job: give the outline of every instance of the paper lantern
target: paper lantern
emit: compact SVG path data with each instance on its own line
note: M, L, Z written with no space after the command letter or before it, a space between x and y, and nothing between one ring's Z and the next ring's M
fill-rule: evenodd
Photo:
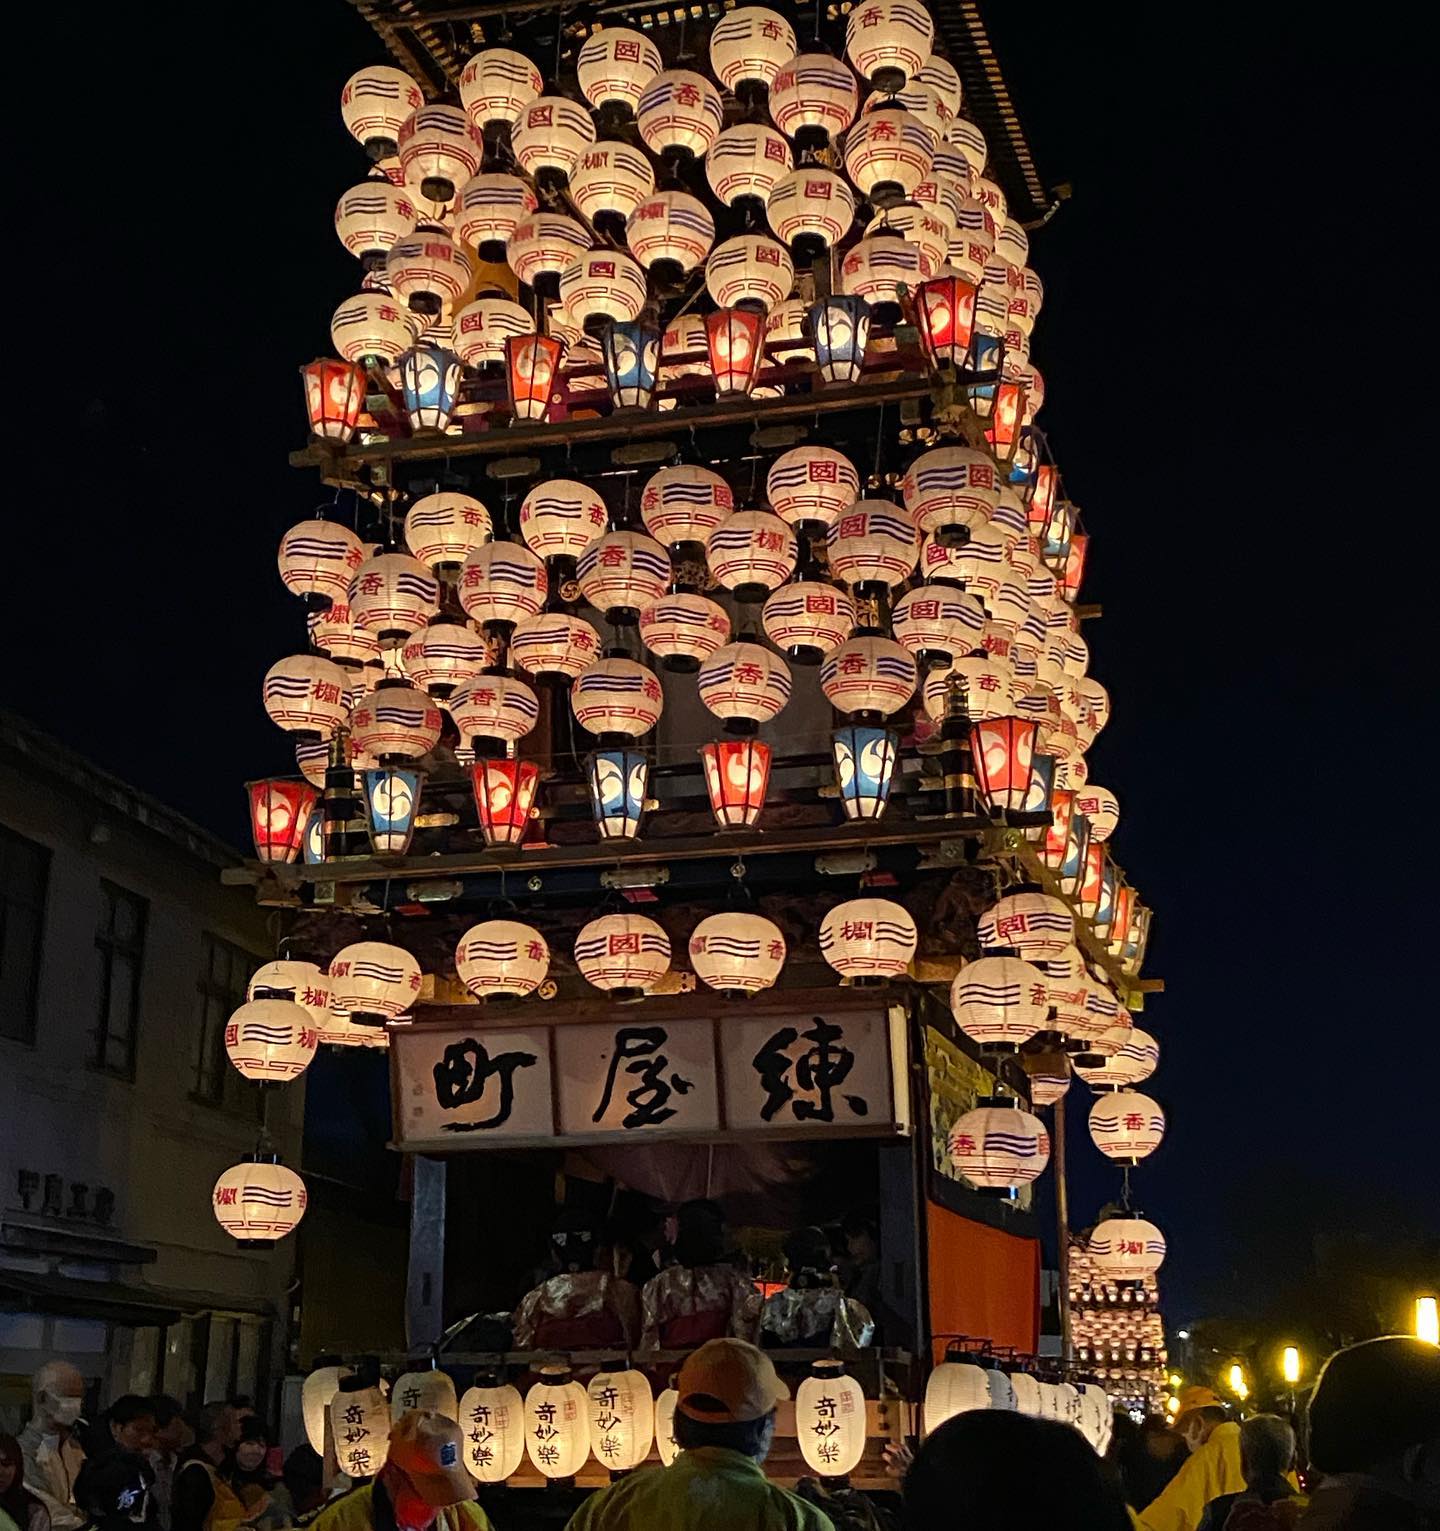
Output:
M521 111L539 96L544 88L541 72L527 57L513 50L502 48L487 48L472 56L460 74L458 88L462 107L472 123L482 131L493 124L514 124Z
M212 1209L220 1227L244 1248L268 1247L294 1230L304 1216L308 1196L302 1178L292 1170L275 1162L264 1163L244 1162L224 1171L215 1182L212 1194Z
M602 250L587 252L565 269L560 278L560 300L567 310L590 334L602 329L607 322L622 322L635 319L646 302L646 277L638 263L620 251Z
M830 526L857 501L860 477L850 460L832 447L801 446L783 453L771 466L767 475L767 496L776 514L789 524L800 524L808 521Z
M976 290L973 284L958 276L936 276L920 284L915 295L915 311L916 325L927 357L933 366L962 370L970 364L975 321Z
M372 849L378 855L406 855L416 826L424 778L421 772L394 767L380 767L365 771L363 777L367 827Z
M887 500L857 500L832 523L827 534L830 576L854 587L876 586L887 589L902 583L915 571L919 550L919 541L912 516L904 508Z
M891 901L875 898L860 898L837 905L825 915L820 928L819 943L823 959L850 984L873 983L905 974L915 954L918 938L915 923L905 908Z
M1124 1090L1149 1078L1158 1066L1159 1056L1158 1041L1149 1033L1134 1025L1117 1027L1120 1046L1099 1064L1091 1065L1077 1062L1074 1069L1092 1089Z
M820 675L822 690L831 704L839 710L872 722L889 715L905 705L914 693L917 677L915 661L908 651L890 639L863 635L850 639L830 651L822 661Z
M843 808L848 819L870 820L880 818L887 804L898 755L899 739L894 732L880 727L852 724L836 730L832 737L832 755Z
M353 1375L352 1368L336 1365L316 1366L303 1380L301 1392L302 1419L307 1439L312 1449L323 1458L325 1451L325 1420L329 1404L337 1392L341 1378Z
M864 298L879 312L877 319L888 320L898 312L898 289L901 283L912 290L933 274L928 258L920 248L891 231L884 231L862 238L845 254L840 267L841 291Z
M757 822L765 801L772 761L772 747L754 738L738 738L717 741L700 746L700 751L711 808L718 825L723 829L751 828Z
M637 126L644 142L655 154L702 158L714 143L723 124L724 115L721 97L713 84L702 75L690 70L671 69L662 71L649 81L635 108Z
M668 1387L657 1396L655 1407L655 1446L663 1466L670 1466L678 1456L681 1448L674 1434L674 1417L679 1394L674 1387Z
M544 1477L552 1479L572 1478L584 1464L589 1454L588 1400L585 1388L578 1382L571 1380L567 1367L541 1367L539 1380L529 1388L524 1401L525 1449L531 1461Z
M585 598L613 624L634 623L641 610L659 601L665 594L671 574L670 558L661 544L642 534L628 531L608 532L589 544L581 554L577 563L577 576L580 589Z
M462 569L458 589L460 602L467 614L482 625L515 624L537 615L543 606L548 590L548 577L542 561L526 547L511 542L492 542L470 549Z
M412 311L430 317L440 317L444 305L456 301L467 289L475 274L472 255L442 228L432 225L421 225L392 247L386 259L385 276L387 284L395 297L405 300Z
M1091 784L1087 784L1075 792L1075 811L1085 814L1090 821L1092 841L1103 842L1109 838L1118 823L1119 815L1118 799L1109 789Z
M403 553L382 553L371 557L358 568L353 576L348 602L354 624L362 630L374 633L382 643L404 639L422 628L439 609L439 585L424 565L415 558Z
M814 338L817 369L824 382L844 384L858 381L862 373L870 326L870 308L864 299L850 296L832 296L810 307L809 316Z
M858 105L858 90L854 76L844 62L828 54L813 52L796 55L784 64L770 84L769 107L771 118L782 132L802 143L823 143L842 132L854 121Z
M1007 1193L1033 1182L1045 1170L1050 1154L1050 1136L1039 1118L1021 1109L1013 1100L991 1097L953 1123L947 1144L954 1167L981 1192Z
M933 163L930 174L912 189L906 206L924 213L941 225L945 232L945 249L937 266L948 264L949 250L955 239L967 191L953 176L945 173ZM901 210L893 209L891 215Z
M947 666L979 645L985 624L985 613L978 600L950 586L939 584L922 584L907 591L896 601L892 613L892 627L896 640L928 668L937 664Z
M623 142L604 140L585 148L570 176L569 194L576 207L594 224L606 219L625 221L655 190L654 170L648 158L640 149Z
M581 47L576 63L577 78L582 92L594 108L614 103L634 112L646 88L664 67L661 54L653 42L641 32L625 27L603 27L593 32Z
M287 589L298 595L316 595L343 602L347 597L351 579L364 557L360 539L353 531L337 522L315 518L301 521L290 528L281 539L277 560L280 575Z
M503 758L476 759L470 767L472 790L476 805L478 823L487 846L507 846L521 843L529 827L539 782L539 768L528 762Z
M761 617L765 635L794 661L805 664L817 663L825 654L847 638L855 624L854 604L849 595L836 587L819 581L798 581L780 586L766 600Z
M838 246L854 222L855 196L847 182L840 176L822 167L806 164L778 178L769 191L766 203L767 220L776 236L801 255L813 255Z
M665 595L641 611L639 621L642 640L648 649L661 659L664 669L678 673L693 673L730 639L730 620L723 607L705 597L689 592L678 592Z
M331 1399L328 1410L330 1431L337 1467L351 1479L364 1480L375 1476L383 1467L388 1456L391 1416L387 1399L379 1386L353 1386L359 1379L347 1378Z
M570 700L576 720L588 731L602 736L640 737L654 727L663 709L663 692L657 676L646 667L628 658L614 656L601 659L580 674L572 686Z
M337 350L350 362L384 367L393 364L415 340L414 315L387 293L366 291L346 300L336 309L331 322L331 339Z
M977 938L982 949L1002 948L1014 950L1027 959L1060 956L1074 941L1074 915L1061 899L1038 892L1022 892L1004 896L981 916L977 924Z
M291 999L265 998L246 1002L229 1017L224 1032L224 1043L229 1060L245 1079L260 1083L281 1082L297 1078L312 1060L319 1039L310 1012Z
M699 671L697 689L701 702L714 714L735 727L735 732L753 732L746 725L768 722L782 711L789 699L792 683L789 667L777 653L752 642L743 641L723 646L706 660Z
M460 190L454 210L454 236L466 249L474 249L483 260L504 260L506 244L513 238L516 230L537 208L537 198L528 184L516 176L502 172L482 171L469 179ZM460 328L457 315L457 340Z
M926 127L939 143L948 131L955 114L946 97L923 81L917 79L893 92L877 92L868 97L862 111L869 113L884 109L902 109Z
M785 247L763 235L743 234L723 242L713 250L706 263L706 285L712 299L722 308L742 306L767 311L786 297L794 282L794 265Z
M662 544L705 543L710 535L734 511L734 495L727 482L718 474L703 467L681 464L660 469L647 482L641 496L640 509L646 529Z
M331 959L327 969L332 995L332 1006L356 1024L378 1026L405 1013L419 994L421 981L419 963L407 951L387 943L365 941L346 946Z
M515 664L535 676L558 676L571 681L599 657L601 651L600 636L591 623L561 612L547 612L525 619L517 625L510 637L509 656Z
M851 12L847 23L846 46L847 55L861 76L869 80L878 91L892 92L901 89L908 79L915 77L930 58L934 36L934 24L926 7L917 0L867 0Z
M408 1371L396 1379L390 1390L390 1405L392 1421L397 1423L405 1413L416 1411L434 1412L458 1423L459 1411L454 1383L446 1372L436 1369Z
M461 379L461 366L458 356L441 346L421 344L404 353L399 362L402 399L412 430L445 431L458 399Z
M758 600L785 582L795 570L798 554L796 540L786 523L777 516L765 511L737 511L710 532L706 540L706 554L711 572L719 583L742 600Z
M1089 1122L1092 1139L1103 1154L1118 1162L1134 1164L1147 1157L1159 1146L1165 1133L1166 1119L1160 1106L1149 1096L1130 1090L1123 1090L1098 1097L1091 1109Z
M374 161L394 154L401 129L407 118L424 104L423 92L413 78L400 69L384 64L361 69L349 77L341 92L341 114L345 127L364 147Z
M515 921L495 919L484 921L469 928L458 942L455 954L457 974L469 993L480 1000L496 996L526 997L534 992L546 978L549 967L549 949L541 933L529 925Z
M438 103L418 107L402 124L397 141L400 161L406 184L418 188L423 196L433 201L447 203L454 199L457 189L479 170L482 153L481 138L460 108Z
M722 15L712 30L709 43L709 55L712 72L725 88L744 98L750 94L739 87L746 86L770 87L784 65L795 55L795 34L790 22L778 13L765 7L744 6Z
M863 1456L867 1434L867 1420L864 1394L858 1382L845 1373L841 1362L818 1362L796 1390L794 1408L795 1428L802 1455L808 1467L823 1478L843 1478L855 1469Z
M1005 956L983 956L962 966L951 984L950 1001L957 1025L981 1047L999 1051L1012 1051L1046 1028L1049 1011L1048 986L1045 975L1023 959Z
M749 396L764 360L764 320L761 314L736 308L722 308L705 315L712 376L717 398L729 395Z
M439 742L442 718L437 703L423 692L399 682L382 680L355 705L350 721L353 741L357 749L375 756L382 763L416 759L428 753Z
M412 505L404 520L404 540L414 558L431 570L456 569L462 566L470 549L488 542L492 535L491 517L485 506L470 495L444 490L424 496Z
M262 965L252 976L246 991L247 1000L270 999L289 999L301 1005L316 1024L328 1017L331 1000L328 981L320 968L314 963L283 960L277 960Z
M845 140L844 161L848 176L876 207L884 207L900 201L931 172L937 136L911 112L892 108L884 108L864 114L850 129Z
M1140 1282L1154 1275L1163 1263L1166 1252L1166 1240L1157 1226L1143 1218L1106 1218L1095 1226L1088 1241L1088 1253L1098 1275L1108 1281Z
M547 95L536 98L521 109L511 130L511 146L520 167L540 184L561 185L574 171L582 154L596 141L596 130L589 113L577 103L564 97Z
M1101 1385L1083 1382L1079 1387L1081 1402L1081 1420L1079 1429L1101 1458L1107 1455L1113 1431L1114 1405L1110 1397Z
M644 751L638 748L613 747L591 752L585 759L585 777L592 815L601 839L632 839L638 836L648 806L649 760Z
M257 858L262 862L285 864L294 862L300 851L304 825L317 799L316 789L307 782L278 779L268 779L247 784L252 838Z
M972 1363L947 1360L934 1367L927 1380L922 1407L923 1432L927 1437L949 1419L966 1412L990 1409L991 1396L986 1370Z
M962 102L962 88L959 76L953 65L946 59L937 54L932 53L922 66L913 73L912 80L925 85L936 92L948 109L949 117L953 118L959 113Z
M925 680L921 698L927 715L938 722L957 706L970 723L985 719L1007 717L1014 713L1021 691L1020 684L1008 663L987 654L973 654L954 661L947 669L931 671Z
M348 719L345 698L347 679L345 671L331 661L312 655L298 655L280 660L267 671L262 690L265 709L272 721L285 730L309 738L327 738Z
M1033 1072L1027 1070L1032 1105L1036 1108L1045 1108L1053 1105L1068 1093L1073 1078L1069 1073Z
M572 218L558 213L539 211L530 215L517 227L506 248L507 261L518 279L552 296L558 292L559 276L589 250L591 242L589 232Z
M503 1483L518 1470L525 1450L524 1406L517 1388L507 1384L498 1386L478 1386L468 1389L459 1403L459 1416L464 1442L465 1465L470 1475L482 1484Z
M454 321L454 352L465 365L478 368L505 364L505 342L512 337L533 333L534 322L525 309L505 298L479 298L459 310Z
M642 1371L626 1370L596 1372L587 1385L590 1448L596 1460L613 1473L627 1472L641 1465L648 1455L654 1438L655 1415L654 1398L649 1382Z
M610 324L601 339L607 385L616 409L648 409L654 396L658 375L661 337L658 327L642 320Z
M671 954L669 939L659 925L644 916L629 913L604 915L586 924L578 934L575 945L575 959L582 976L595 987L611 994L616 998L638 998L660 981L669 970Z
M363 370L353 362L318 358L300 369L309 425L312 434L323 439L347 442L353 437L365 399L365 379Z
M970 739L978 787L987 807L993 810L1023 811L1030 792L1038 729L1034 721L1016 717L1001 717L977 721L971 728Z
M728 910L702 919L693 931L688 945L692 963L699 981L729 997L744 997L774 985L786 957L786 944L779 926L759 915Z
M542 557L564 556L576 557L604 532L608 516L603 498L587 484L571 479L549 479L538 484L527 493L521 504L519 520L520 531L529 549Z
M790 145L782 135L761 123L743 122L722 130L706 157L706 176L712 190L722 203L732 207L747 200L757 201L763 206L777 183L790 170L792 162Z
M539 718L539 702L534 691L518 677L496 674L480 674L470 678L448 701L447 706L463 742L485 741L484 749L516 743L532 730Z

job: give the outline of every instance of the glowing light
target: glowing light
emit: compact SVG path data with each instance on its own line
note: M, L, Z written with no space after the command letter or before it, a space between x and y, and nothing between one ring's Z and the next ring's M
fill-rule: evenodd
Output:
M1434 1345L1440 1346L1440 1304L1435 1296L1425 1295L1417 1298L1415 1305L1415 1333L1418 1338Z
M1286 1345L1282 1353L1281 1368L1283 1380L1292 1387L1299 1382L1302 1370L1302 1360L1300 1350L1295 1345Z

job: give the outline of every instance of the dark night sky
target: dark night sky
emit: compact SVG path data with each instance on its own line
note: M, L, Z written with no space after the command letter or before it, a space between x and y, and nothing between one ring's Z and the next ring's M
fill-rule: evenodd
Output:
M1224 8L988 5L996 44L1046 183L1072 182L1075 195L1031 247L1048 292L1034 351L1049 383L1043 422L1094 538L1087 597L1105 610L1086 632L1116 716L1091 755L1095 777L1121 796L1117 854L1158 915L1149 968L1168 984L1142 1015L1164 1048L1155 1092L1171 1113L1171 1138L1135 1178L1141 1204L1172 1233L1171 1317L1205 1305L1235 1306L1273 1262L1302 1260L1311 1227L1440 1219L1432 1114L1438 1055L1426 984L1426 880L1382 799L1408 783L1421 688L1386 656L1417 634L1388 630L1376 589L1406 579L1398 536L1406 486L1377 486L1376 440L1346 421L1330 255L1358 226L1336 194L1358 183L1323 35L1249 8L1242 33ZM234 840L244 834L241 782L290 765L287 745L260 708L261 673L300 633L298 609L274 574L277 536L318 499L318 485L284 460L303 435L296 366L327 346L328 315L356 277L330 226L334 198L364 167L338 119L340 83L381 48L344 0L270 1L227 13L226 31L132 34L123 7L60 18L64 35L35 35L33 98L12 119L46 127L13 205L10 303L35 332L13 364L8 465L24 483L6 512L19 550L4 592L12 659L0 696L69 743ZM1113 1178L1079 1129L1073 1136L1077 1222L1112 1194ZM1393 749L1402 768L1365 776Z

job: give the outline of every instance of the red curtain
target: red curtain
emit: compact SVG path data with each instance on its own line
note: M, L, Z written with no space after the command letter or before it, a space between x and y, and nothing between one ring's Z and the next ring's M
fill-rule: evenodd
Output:
M1039 1340L1040 1250L1039 1241L1013 1235L965 1218L930 1201L927 1206L930 1331L936 1336L960 1334L986 1338L995 1344L1033 1355ZM935 1360L943 1358L945 1340L935 1339Z

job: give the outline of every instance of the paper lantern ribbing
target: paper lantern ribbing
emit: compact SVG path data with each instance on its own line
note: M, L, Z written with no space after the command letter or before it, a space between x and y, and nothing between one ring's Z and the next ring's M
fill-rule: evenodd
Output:
M1094 1089L1122 1090L1144 1081L1154 1073L1159 1061L1159 1042L1149 1033L1134 1025L1117 1029L1125 1034L1119 1038L1120 1045L1098 1065L1076 1064L1075 1071Z
M518 279L553 296L557 290L560 275L590 249L591 239L588 231L571 217L551 212L536 211L517 226L506 247L506 259Z
M1099 1275L1105 1279L1119 1281L1139 1281L1156 1273L1164 1261L1167 1243L1160 1229L1144 1218L1122 1217L1105 1219L1095 1226L1088 1241L1088 1252Z
M796 540L788 525L771 512L751 510L736 512L710 532L706 539L706 555L711 571L719 583L736 594L739 599L759 599L785 582L794 572L798 556Z
M865 1399L859 1383L845 1373L841 1362L820 1362L814 1368L815 1374L804 1379L796 1390L794 1410L796 1433L804 1460L810 1469L823 1477L842 1477L853 1471L863 1456L867 1433Z
M767 220L777 237L802 253L814 253L837 246L850 228L855 215L855 196L848 183L840 176L819 166L804 165L777 178L769 192L766 203Z
M375 633L382 643L406 638L424 626L439 611L439 586L424 564L410 555L398 553L381 553L370 558L356 570L351 583L348 602L353 622L362 630Z
M588 251L563 271L560 278L560 299L569 314L589 332L609 322L624 322L636 318L646 301L646 277L639 264L619 250Z
M347 720L346 694L347 676L343 669L329 660L313 655L298 655L280 660L267 671L262 690L265 709L271 720L284 730L312 738L327 738Z
M682 464L659 469L647 482L641 496L641 515L647 530L662 544L673 545L684 542L705 543L711 532L730 516L734 509L734 495L727 482L718 474L703 467Z
M914 693L917 679L915 660L906 649L888 638L862 635L848 640L830 651L822 661L820 672L821 687L827 698L837 710L872 721L888 716L906 704Z
M450 491L428 494L416 501L407 513L404 522L404 541L415 559L432 570L461 567L471 548L489 541L492 534L491 516L485 506L471 495Z
M397 141L400 162L406 185L418 188L423 197L447 204L455 197L457 189L479 170L483 149L479 135L460 108L432 102L419 108L402 124Z
M570 479L550 479L537 484L522 500L519 518L520 531L530 549L542 557L561 555L575 557L604 532L607 519L605 503L599 494L587 484Z
M860 75L881 91L892 92L900 89L922 69L931 56L934 37L934 23L926 7L917 0L866 0L851 12L847 23L846 42L847 55Z
M922 533L944 537L985 526L999 501L1000 477L995 461L987 453L968 447L942 447L925 452L910 465L901 485L904 502Z
M588 731L603 737L609 735L638 738L654 727L663 709L663 692L658 678L652 671L635 661L619 656L602 658L579 675L571 688L570 701L576 720Z
M697 688L701 703L738 732L752 731L743 725L768 722L782 711L789 699L793 683L789 667L777 653L753 642L740 641L720 648L704 662L698 674Z
M937 136L911 112L891 108L884 108L862 115L846 136L844 158L846 171L859 190L875 205L882 207L898 202L931 173ZM939 262L931 260L931 270Z
M303 1218L308 1200L303 1180L292 1170L282 1164L246 1162L230 1167L219 1176L212 1191L212 1209L219 1225L243 1246L270 1245L292 1232Z
M625 1472L640 1466L648 1455L654 1438L655 1413L653 1391L643 1371L628 1370L600 1371L591 1378L586 1389L588 1406L590 1447L595 1459L612 1472Z
M727 995L744 996L773 986L785 961L786 944L779 926L759 915L728 910L705 918L696 925L690 937L689 952L697 977L707 986Z
M1103 1154L1118 1162L1134 1164L1147 1157L1159 1146L1165 1133L1166 1119L1160 1106L1150 1097L1135 1091L1123 1090L1099 1097L1092 1106L1089 1122L1092 1139Z
M646 198L627 219L626 238L630 252L641 264L656 271L657 280L676 277L691 270L705 258L714 242L715 226L709 210L697 198L683 191L660 191Z
M636 620L640 611L664 597L671 574L671 561L664 548L650 537L630 531L614 531L605 534L589 544L580 555L577 564L578 583L583 596L612 623Z
M424 104L424 93L412 77L393 66L377 65L360 69L347 80L341 94L341 115L346 128L375 161L394 154L400 132L407 118Z
M576 102L560 96L540 96L519 111L511 132L511 145L517 161L524 171L541 182L563 181L573 173L582 154L596 139L596 130L590 114Z
M988 1410L991 1406L991 1395L986 1370L972 1363L946 1360L934 1368L927 1380L922 1407L923 1432L927 1437L947 1420L959 1414L976 1410Z
M885 899L861 898L839 904L826 913L820 927L819 943L822 957L849 983L865 983L899 976L906 972L915 954L918 936L914 920L902 906Z
M981 916L977 924L977 936L981 947L986 949L1011 948L1028 960L1060 956L1074 943L1074 917L1068 905L1058 898L1038 892L1023 892L1004 896Z
M716 196L729 207L749 198L764 204L777 183L791 168L791 152L789 142L774 130L760 123L738 123L722 131L707 155L705 164L707 180Z
M892 628L897 642L929 665L946 665L967 654L980 644L986 620L984 611L978 600L954 588L939 584L922 584L907 591L896 601L892 614Z
M347 251L358 258L367 272L382 265L387 252L414 227L420 212L406 188L395 186L379 172L350 189L339 198L334 219L337 234Z
M459 1403L459 1419L465 1440L464 1453L467 1471L479 1483L504 1483L519 1467L525 1451L524 1406L518 1390L510 1384L469 1388Z
M354 572L364 560L363 544L355 533L338 522L315 518L296 523L282 536L277 559L280 575L286 587L294 594L323 596L335 601L345 601Z
M799 663L814 663L847 638L855 625L854 603L845 591L820 581L797 581L783 585L767 598L762 613L762 623L766 636Z
M480 749L481 753L503 753L496 745L516 744L533 729L539 717L539 703L535 692L523 681L511 675L479 674L470 678L451 696L446 704L464 744L476 740L487 741Z
M949 1150L954 1167L980 1191L1007 1192L1032 1183L1045 1170L1050 1154L1050 1136L1040 1119L1009 1101L998 1105L993 1099L962 1115L952 1126L949 1137Z
M648 83L635 108L636 121L642 139L653 152L662 156L668 153L702 158L714 143L723 125L724 113L720 94L709 80L694 71L670 68L659 73Z
M473 257L443 229L432 225L422 225L391 247L386 259L385 270L386 282L395 296L406 301L411 311L437 318L446 303L452 303L466 291L474 275Z
M576 963L583 977L595 987L621 998L639 996L656 985L670 969L671 949L668 937L657 923L643 916L632 914L610 914L587 923L578 934L575 945Z
M830 573L835 579L856 587L869 585L889 588L903 583L915 570L920 545L912 517L903 507L886 500L857 500L834 521L827 533Z
M469 992L479 1000L501 995L524 997L534 992L546 978L549 967L549 949L541 933L530 925L514 921L497 919L482 922L469 928L457 943L455 957L457 974Z
M365 291L341 303L334 312L331 323L331 339L340 355L355 363L375 363L386 367L393 363L415 340L414 315L389 294Z
M633 113L647 87L664 66L661 55L654 43L642 33L628 27L603 27L592 33L582 46L576 61L577 78L582 92L594 108L617 102Z
M571 681L600 656L601 646L600 635L590 623L561 612L546 612L527 618L517 625L510 637L509 652L511 660L521 668L536 676L555 675Z
M719 604L698 594L683 591L665 595L640 613L641 641L660 659L667 670L682 673L693 673L729 640L731 628L729 616Z
M356 701L350 720L353 743L358 750L374 756L382 763L416 759L428 753L438 743L442 724L438 704L422 691L395 681L382 681Z
M529 185L518 177L501 172L482 172L471 177L460 190L454 213L454 237L467 248L476 250L482 259L503 260L505 247L523 221L538 208L537 198Z
M724 242L714 249L706 262L706 285L712 299L721 307L751 307L766 311L786 297L794 282L794 265L786 248L764 235L743 234Z
M854 76L843 62L826 53L803 53L789 59L770 83L769 106L770 114L777 127L792 138L825 140L843 132L854 120L858 106L858 90Z
M569 192L571 199L586 218L593 222L605 215L626 220L655 189L654 171L650 161L639 149L623 142L603 140L588 147L582 154L570 178Z
M346 946L336 953L327 967L327 977L331 985L332 1008L347 1016L356 1024L378 1026L405 1013L419 994L421 983L420 965L409 952L388 943L365 941Z
M793 525L809 521L830 526L858 500L859 474L848 458L833 448L801 445L784 453L771 465L767 475L767 495L774 510L785 521Z
M527 57L513 50L502 48L487 48L472 56L460 74L458 89L462 107L472 123L482 131L492 124L514 124L523 109L540 95L544 87L542 73Z
M471 549L462 568L458 591L461 604L467 614L481 624L516 624L541 612L548 589L548 577L542 561L526 547L509 542L491 542Z
M778 13L765 7L744 6L722 15L712 30L709 42L709 55L712 72L727 90L741 94L737 87L752 83L769 87L784 65L795 55L796 37L790 22Z
M841 264L840 276L842 292L864 298L884 314L895 314L898 302L898 288L901 283L912 289L934 273L929 260L919 246L910 243L890 230L864 237L847 252Z
M313 1015L294 1000L266 998L248 1001L231 1015L226 1025L224 1039L227 1056L241 1075L249 1080L264 1083L290 1080L299 1076L312 1060L318 1041Z
M1048 985L1044 974L1023 959L1003 956L983 956L962 966L951 984L950 1003L958 1027L983 1048L1013 1050L1045 1028L1048 1015Z

